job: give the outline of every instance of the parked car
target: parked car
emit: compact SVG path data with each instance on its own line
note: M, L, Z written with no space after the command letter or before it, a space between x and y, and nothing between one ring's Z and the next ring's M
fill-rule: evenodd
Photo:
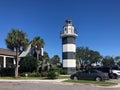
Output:
M108 73L109 78L114 79L116 79L120 77L120 70L115 70L114 68L110 67L96 67L98 68L94 68L96 69L103 72L104 73Z
M86 70L82 72L78 72L74 74L73 74L69 77L74 80L89 80L102 81L110 79L108 78L110 77L106 74L105 74L102 72L98 70L90 69L91 70Z
M111 77L115 79L120 78L120 70L112 70L113 76Z
M111 68L114 70L120 70L120 67L118 66L112 66Z

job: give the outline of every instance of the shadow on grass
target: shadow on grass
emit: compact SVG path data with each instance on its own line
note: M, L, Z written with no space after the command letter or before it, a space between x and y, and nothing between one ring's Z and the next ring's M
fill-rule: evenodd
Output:
M89 84L97 85L104 86L109 86L118 85L118 83L109 82L101 81L97 82L99 81L93 81L81 80L66 80L62 82L76 83Z

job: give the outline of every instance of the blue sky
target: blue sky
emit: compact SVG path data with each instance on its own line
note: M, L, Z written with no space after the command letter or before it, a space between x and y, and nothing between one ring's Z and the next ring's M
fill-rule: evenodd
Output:
M5 39L7 35L8 32L13 28L22 30L28 34L28 37L31 41L35 36L39 36L44 39L45 43L45 52L46 50L51 58L54 54L58 54L61 58L62 54L62 46L60 36L60 32L65 23L66 18L67 19L71 19L73 23L73 24L77 30L79 35L76 40L77 47L80 46L89 47L90 49L99 51L103 56L109 55L110 56L120 56L120 40L119 42L120 34L120 0L0 0L0 48L6 48Z

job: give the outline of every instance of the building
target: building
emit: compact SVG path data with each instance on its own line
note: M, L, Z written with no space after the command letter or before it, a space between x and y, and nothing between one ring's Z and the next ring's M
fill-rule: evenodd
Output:
M70 20L66 20L66 23L63 27L63 29L60 36L62 40L62 58L63 68L66 68L68 72L68 74L71 74L76 72L76 44L75 40L78 35L77 34L75 30L73 24L72 26L72 21Z
M0 68L4 68L11 67L15 65L15 61L16 53L15 51L7 50L9 49L4 49L0 48ZM24 58L24 57L32 55L32 51L33 51L31 47L31 44L29 44L26 50L22 52L19 56L19 60L20 58ZM43 51L44 52L42 47L41 50L41 55L43 55Z
M4 68L13 66L15 64L15 60L16 52L9 50L0 48L0 68Z

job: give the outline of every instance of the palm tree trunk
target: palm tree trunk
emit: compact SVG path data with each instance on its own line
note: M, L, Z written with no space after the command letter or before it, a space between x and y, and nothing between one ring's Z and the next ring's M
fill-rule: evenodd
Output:
M43 58L41 56L42 62L42 71L44 71L44 63L45 65Z
M20 49L16 48L16 58L15 62L16 60L15 71L15 78L18 78L18 60L19 50Z
M37 57L37 67L36 71L39 72L39 54L37 50L36 49Z
M39 68L40 68L37 64L37 70L35 71L39 72Z

